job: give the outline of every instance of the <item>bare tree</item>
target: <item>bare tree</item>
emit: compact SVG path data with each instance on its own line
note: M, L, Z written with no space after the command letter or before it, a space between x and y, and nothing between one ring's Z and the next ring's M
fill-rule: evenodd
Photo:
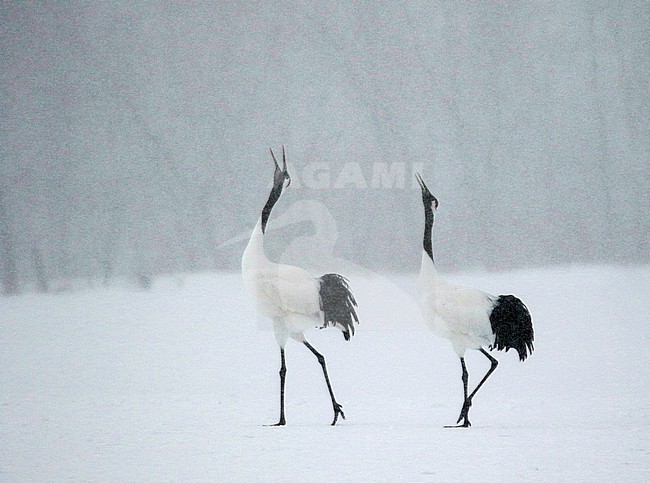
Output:
M7 213L2 189L0 186L0 267L1 271L0 276L2 280L3 292L6 295L14 295L19 293L19 285L16 258L15 252L14 239Z
M47 276L44 262L42 257L41 252L38 248L34 247L32 250L32 255L38 291L42 293L49 293L49 282Z

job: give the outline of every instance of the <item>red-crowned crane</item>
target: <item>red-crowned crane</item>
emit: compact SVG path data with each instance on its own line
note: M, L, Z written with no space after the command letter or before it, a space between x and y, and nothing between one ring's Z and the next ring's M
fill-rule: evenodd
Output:
M424 320L434 333L450 341L461 362L464 393L464 401L456 427L470 427L469 410L472 405L472 401L477 392L496 368L499 362L483 348L506 350L513 348L518 352L520 360L524 361L533 350L534 333L530 313L522 301L513 295L494 296L473 288L449 284L440 277L435 266L432 245L432 230L435 213L438 207L438 200L429 190L420 175L416 173L416 178L421 188L425 219L422 259L420 273L421 308ZM490 360L491 367L473 391L468 395L468 373L465 362L464 356L467 349L478 350Z
M324 357L305 339L304 332L311 328L332 326L341 330L346 341L353 335L358 318L355 309L357 304L345 278L338 274L327 274L317 279L300 267L274 263L267 259L264 249L264 235L271 210L280 197L284 188L289 186L291 179L287 170L284 146L282 152L283 164L281 169L271 149L271 154L275 167L272 190L254 229L242 258L242 271L245 284L259 312L272 320L276 339L280 349L281 363L280 372L280 419L274 426L286 425L284 400L286 368L285 355L285 346L289 337L305 345L316 357L321 366L329 392L334 413L334 418L331 424L335 425L339 416L346 419L341 405L336 401L329 378Z

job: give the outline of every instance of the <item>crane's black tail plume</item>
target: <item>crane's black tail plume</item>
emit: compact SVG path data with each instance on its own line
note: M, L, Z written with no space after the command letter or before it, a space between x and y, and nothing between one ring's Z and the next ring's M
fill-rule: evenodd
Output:
M324 314L324 327L331 325L342 330L345 340L349 340L354 333L355 329L354 324L359 322L355 309L357 303L350 289L346 279L340 275L336 274L325 274L320 279L320 307Z
M512 295L500 295L496 301L493 309L490 315L490 321L492 330L495 335L495 342L490 349L507 350L513 348L518 352L520 360L524 361L530 353L534 350L533 345L534 335L531 316L527 308L521 300Z

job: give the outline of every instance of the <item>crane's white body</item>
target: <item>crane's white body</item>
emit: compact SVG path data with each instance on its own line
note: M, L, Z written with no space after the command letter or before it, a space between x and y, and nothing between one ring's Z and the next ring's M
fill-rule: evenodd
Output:
M423 318L434 334L449 340L458 356L463 357L467 349L473 349L477 350L485 346L490 346L494 344L495 338L489 318L489 314L494 306L495 297L474 288L456 285L448 283L439 275L432 260L427 253L423 251L419 281L421 298L420 302Z
M275 335L279 346L284 347L289 336L299 341L305 341L302 332L323 324L323 314L320 307L319 298L319 281L305 270L295 266L273 263L265 255L263 244L263 235L260 219L256 225L242 259L242 268L244 283L259 312L273 320Z

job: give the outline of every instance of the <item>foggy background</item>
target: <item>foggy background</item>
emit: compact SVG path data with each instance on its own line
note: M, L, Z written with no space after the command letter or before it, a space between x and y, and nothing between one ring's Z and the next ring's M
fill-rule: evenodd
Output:
M269 224L268 251L277 260L293 246L298 258L323 243L331 256L372 271L419 269L424 214L412 171L419 170L440 202L434 233L435 260L444 271L493 270L572 263L648 263L650 220L650 1L579 2L316 2L142 2L1 2L0 264L4 294L32 287L46 291L65 280L82 279L102 284L123 276L138 278L144 286L157 274L237 269L249 234L268 196L273 169L268 147L278 154L285 144L293 183L276 206ZM295 224L273 224L293 208Z

